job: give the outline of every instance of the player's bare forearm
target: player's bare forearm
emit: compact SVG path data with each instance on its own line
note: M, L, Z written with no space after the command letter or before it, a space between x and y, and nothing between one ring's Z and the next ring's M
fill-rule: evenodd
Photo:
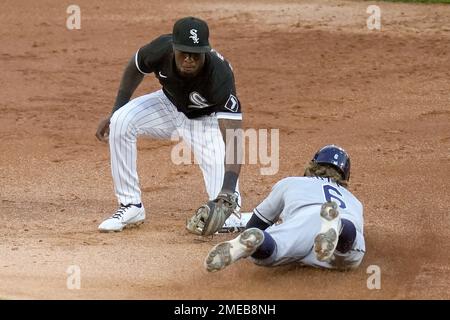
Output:
M128 63L123 74L114 106L111 115L118 109L127 103L130 99L136 89L143 80L144 76L136 67L134 57L128 62Z
M243 141L242 136L242 120L219 119L219 125L225 144L225 174L221 192L231 193L235 191L237 182L240 172L243 152L242 145Z

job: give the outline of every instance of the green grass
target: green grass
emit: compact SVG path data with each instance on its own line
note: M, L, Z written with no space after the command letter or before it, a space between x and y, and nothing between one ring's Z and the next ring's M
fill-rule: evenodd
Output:
M425 3L430 4L435 3L446 4L450 4L450 0L381 0L383 1L390 2L394 2L411 3Z

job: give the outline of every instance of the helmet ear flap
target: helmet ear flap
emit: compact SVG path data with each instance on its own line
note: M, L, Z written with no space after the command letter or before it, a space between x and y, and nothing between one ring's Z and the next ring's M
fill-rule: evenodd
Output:
M351 166L351 162L349 156L348 158L348 168L347 177L345 178L347 182L348 180L349 182L351 172L350 170Z

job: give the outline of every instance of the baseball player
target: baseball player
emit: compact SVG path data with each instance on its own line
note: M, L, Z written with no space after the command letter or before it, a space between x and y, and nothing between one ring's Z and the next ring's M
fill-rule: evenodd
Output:
M211 272L218 271L242 258L250 257L255 264L263 266L274 266L293 263L332 269L349 269L359 267L365 252L365 243L363 235L363 208L361 203L347 188L350 175L350 158L342 148L334 145L327 145L316 153L306 169L303 177L290 177L283 179L276 184L267 198L255 208L245 231L233 240L220 243L211 250L205 260L205 268Z
M137 153L136 143L137 137L143 135L158 139L171 139L179 136L190 146L202 171L210 202L219 197L224 201L233 204L232 208L238 211L240 198L237 186L241 162L226 158L228 150L238 150L240 141L237 137L226 141L226 130L235 130L241 128L242 116L240 103L236 93L233 71L229 63L218 53L211 48L209 41L209 28L205 21L192 17L186 17L177 21L174 25L172 34L164 34L139 49L131 59L125 69L111 115L99 122L96 136L100 141L109 141L112 173L116 196L120 205L114 214L99 225L99 230L103 232L120 231L126 227L143 223L146 215L142 201L136 165ZM141 96L129 101L133 93L145 76L151 73L155 74L163 89Z

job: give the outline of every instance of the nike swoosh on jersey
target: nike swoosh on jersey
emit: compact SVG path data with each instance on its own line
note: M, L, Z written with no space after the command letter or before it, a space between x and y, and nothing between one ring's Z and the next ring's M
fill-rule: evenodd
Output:
M160 70L158 73L161 78L169 78L167 76L162 74Z

